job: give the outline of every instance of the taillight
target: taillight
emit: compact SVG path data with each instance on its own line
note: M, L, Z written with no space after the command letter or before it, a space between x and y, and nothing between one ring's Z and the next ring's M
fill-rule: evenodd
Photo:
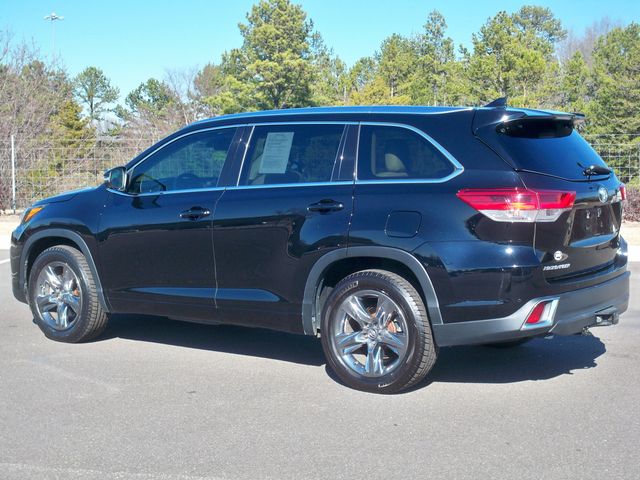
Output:
M626 201L627 200L626 187L624 184L620 184L619 189L620 200L622 201Z
M508 222L551 222L557 220L562 213L572 208L577 194L570 191L537 190L516 188L508 189L462 189L456 194L459 198L481 213L495 221Z

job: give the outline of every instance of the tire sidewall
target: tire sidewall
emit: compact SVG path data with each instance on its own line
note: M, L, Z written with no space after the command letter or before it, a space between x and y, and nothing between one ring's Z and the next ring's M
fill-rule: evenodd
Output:
M46 250L37 257L32 267L29 275L28 292L29 305L31 309L35 322L45 335L47 337L58 341L69 342L74 342L83 335L90 310L89 282L87 278L87 274L79 264L76 258L68 251L62 248L56 247ZM56 261L64 263L74 272L80 283L80 287L82 296L82 306L80 314L71 328L61 331L54 329L41 319L37 310L35 298L37 294L37 278L44 267L48 264Z
M421 314L405 297L406 291L396 285L391 281L373 277L363 275L350 278L347 284L333 291L327 300L323 309L321 331L324 332L321 338L327 355L327 360L333 370L344 383L359 389L376 392L395 391L402 388L412 377L418 367L424 345L420 345L420 340L423 336L422 328L424 328L423 322L415 320ZM331 326L338 307L346 297L362 290L374 290L384 293L394 300L405 316L408 330L408 344L407 353L399 366L384 376L373 378L362 376L343 363L330 338L332 330Z

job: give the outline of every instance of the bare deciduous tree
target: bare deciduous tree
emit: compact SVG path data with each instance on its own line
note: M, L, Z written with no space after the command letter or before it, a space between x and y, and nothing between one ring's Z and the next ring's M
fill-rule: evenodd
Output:
M615 28L622 26L622 22L613 20L608 17L605 17L593 23L585 29L582 35L577 34L573 31L569 30L566 38L558 43L557 52L559 58L562 64L567 63L576 51L580 51L586 63L590 68L592 65L592 53L597 40L600 36L605 35Z

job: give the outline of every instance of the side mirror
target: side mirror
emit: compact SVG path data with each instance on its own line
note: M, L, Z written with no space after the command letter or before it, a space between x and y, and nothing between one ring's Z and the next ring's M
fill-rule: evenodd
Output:
M108 188L119 191L123 191L126 190L127 184L127 175L125 167L117 167L107 170L104 174L104 179Z

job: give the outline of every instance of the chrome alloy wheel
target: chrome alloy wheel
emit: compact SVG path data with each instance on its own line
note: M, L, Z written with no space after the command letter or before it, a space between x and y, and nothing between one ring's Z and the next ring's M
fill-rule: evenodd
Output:
M82 294L80 282L74 271L65 263L56 261L47 264L38 275L36 283L36 308L41 320L57 331L62 331L71 328L79 316L82 309Z
M408 347L408 328L404 314L397 304L385 293L372 290L363 290L352 294L345 298L336 311L330 334L332 345L341 362L355 372L366 377L380 377L393 371L401 364L406 355Z

